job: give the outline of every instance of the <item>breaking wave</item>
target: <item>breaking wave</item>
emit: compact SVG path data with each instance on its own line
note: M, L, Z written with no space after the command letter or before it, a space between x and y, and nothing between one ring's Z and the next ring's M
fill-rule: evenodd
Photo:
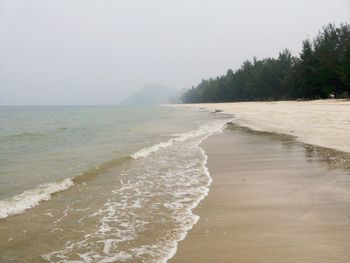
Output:
M132 158L139 160L121 171L120 182L108 195L107 199L96 212L83 216L78 222L83 227L90 222L95 222L96 227L92 232L86 233L77 240L67 242L63 247L54 250L42 256L46 261L58 263L72 262L73 257L76 262L92 262L96 263L121 261L126 262L164 263L174 256L177 250L178 242L184 239L189 231L199 221L199 216L193 213L193 209L207 196L212 179L206 166L208 157L200 145L202 141L212 134L221 132L225 128L225 123L221 121L209 124L187 133L175 134L173 138L169 140L138 151ZM157 231L156 237L153 236L153 231Z
M64 180L39 185L33 189L27 190L17 195L1 200L0 201L0 219L6 218L10 216L22 213L29 209L41 204L39 203L51 199L53 194L69 189L77 183L83 182L92 178L103 172L105 170L130 160L145 157L160 150L171 146L179 142L183 142L189 139L195 138L203 136L208 136L213 133L222 130L225 123L221 122L218 122L200 126L198 129L183 133L173 135L174 137L167 141L158 143L148 147L143 148L136 152L128 156L106 162L74 177L64 179Z
M74 185L72 178L67 178L59 182L54 182L40 185L33 189L27 190L20 194L0 201L0 218L6 218L9 216L21 213L28 209L32 208L38 205L42 201L50 199L52 194L68 189Z

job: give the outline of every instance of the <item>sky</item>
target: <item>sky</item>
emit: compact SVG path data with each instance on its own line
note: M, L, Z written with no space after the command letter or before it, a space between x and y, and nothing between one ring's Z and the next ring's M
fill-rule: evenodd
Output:
M276 57L279 51L289 48L294 56L299 54L303 39L314 37L323 26L329 23L350 23L350 0L344 0L169 0L0 0L0 105L66 105L117 104L130 94L146 85L155 83L178 89L188 88L199 83L203 79L224 74L229 69L237 69L245 59L271 57Z

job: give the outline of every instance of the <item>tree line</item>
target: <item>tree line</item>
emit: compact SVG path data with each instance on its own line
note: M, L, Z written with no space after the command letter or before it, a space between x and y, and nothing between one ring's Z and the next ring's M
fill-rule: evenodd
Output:
M205 80L195 87L193 87L182 95L181 100L185 103L217 102L271 100L316 99L320 99L332 97L341 98L349 97L350 91L350 24L342 24L338 27L333 24L329 24L323 28L313 40L304 40L299 57L292 56L291 52L286 49L279 53L278 58L268 58L260 60L255 58L251 61L247 60L235 71L229 69L226 74L218 77Z

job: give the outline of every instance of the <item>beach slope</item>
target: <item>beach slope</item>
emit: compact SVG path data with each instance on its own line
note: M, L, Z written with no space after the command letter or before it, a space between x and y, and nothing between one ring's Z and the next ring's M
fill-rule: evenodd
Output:
M218 103L214 104L187 104L179 106L200 109L205 109L232 114L234 118L233 123L221 134L211 136L202 145L208 156L208 168L213 180L208 197L193 211L201 218L189 233L185 240L180 242L177 253L170 263L219 262L256 263L305 262L310 263L349 262L350 254L350 101L340 100L320 100L314 101Z
M326 149L298 143L292 137L271 133L250 131L244 128L233 126L221 134L212 136L203 143L203 147L208 155L208 167L213 180L209 194L194 212L200 216L200 220L189 233L186 239L179 244L178 252L170 263L200 262L204 263L221 262L254 263L259 262L274 263L316 262L314 263L347 262L350 258L350 186L349 155L335 152Z
M180 107L201 108L212 110L220 110L234 115L234 122L239 125L248 127L254 130L275 132L292 135L302 142L328 148L331 148L346 152L350 152L350 101L342 100L317 100L313 101L289 101L267 102L251 102L229 103L190 104L177 105Z

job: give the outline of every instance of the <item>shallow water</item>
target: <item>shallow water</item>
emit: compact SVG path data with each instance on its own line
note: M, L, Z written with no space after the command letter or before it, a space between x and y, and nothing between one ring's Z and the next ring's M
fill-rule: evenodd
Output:
M206 111L192 111L169 108L67 107L1 107L0 156L1 161L0 216L0 262L164 262L174 254L177 244L198 219L191 211L207 194L211 179L205 166L206 160L205 152L199 147L200 142L208 136L221 131L230 117L219 114L213 114Z

